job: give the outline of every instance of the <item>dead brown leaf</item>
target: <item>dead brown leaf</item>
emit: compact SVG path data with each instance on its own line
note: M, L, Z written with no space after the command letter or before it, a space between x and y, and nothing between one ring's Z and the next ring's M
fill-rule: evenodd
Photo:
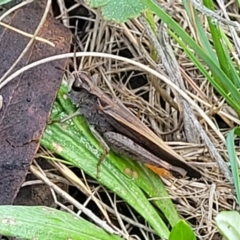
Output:
M51 108L62 79L63 71L59 70L65 67L66 60L58 60L58 61L47 63L25 72L4 87L0 92L3 96L3 106L0 112L0 200L0 204L11 204L24 180L32 160L39 146L39 142L49 116ZM70 31L57 21L49 14L38 36L50 40L55 44L55 48L41 42L35 41L27 53L21 60L14 71L30 63L46 57L67 52L70 50L71 36ZM0 63L0 77L4 74L15 61L29 41L29 38L23 36L6 28L4 29L0 27L0 50L1 54ZM32 34L38 25L43 13L46 1L36 1L15 12L10 21L10 25Z

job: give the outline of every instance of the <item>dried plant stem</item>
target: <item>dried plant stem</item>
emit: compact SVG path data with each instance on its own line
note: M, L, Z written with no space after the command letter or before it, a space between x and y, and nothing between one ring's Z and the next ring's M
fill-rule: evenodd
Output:
M190 0L194 7L199 11L208 17L212 18L212 20L213 24L215 20L216 24L218 22L220 22L228 26L232 26L232 27L236 28L237 31L240 31L240 25L239 23L235 21L231 21L227 19L223 18L213 11L204 6L199 0Z

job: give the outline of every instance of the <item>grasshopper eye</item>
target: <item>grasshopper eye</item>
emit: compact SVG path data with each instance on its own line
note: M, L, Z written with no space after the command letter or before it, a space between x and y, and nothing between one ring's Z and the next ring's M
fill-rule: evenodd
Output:
M90 86L89 88L88 80L89 78L87 73L83 72L75 72L74 77L75 77L71 87L73 91L80 92L83 88L89 90L90 92Z
M72 86L72 90L77 92L81 91L82 87L82 81L78 78L76 78L73 83Z
M82 82L80 78L77 73L78 72L71 72L73 73L69 73L68 77L67 75L68 83L68 92L71 92L72 90L76 92L82 91L81 90L82 86Z

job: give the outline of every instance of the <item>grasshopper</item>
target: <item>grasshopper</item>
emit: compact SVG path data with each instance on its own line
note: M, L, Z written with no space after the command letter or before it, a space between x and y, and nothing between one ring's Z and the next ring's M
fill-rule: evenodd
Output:
M99 141L101 141L101 137L106 143L102 144L106 150L103 159L107 154L110 147L115 153L124 155L134 160L142 162L152 169L154 168L152 166L163 168L167 170L175 176L187 176L195 178L201 177L200 172L195 168L184 161L180 155L179 155L161 139L155 134L134 115L128 108L123 105L119 99L115 98L113 99L102 91L99 87L95 85L93 79L84 72L75 72L75 77L69 94L72 101L80 108L80 113L84 115L88 121L90 125L94 127L97 132L96 136Z

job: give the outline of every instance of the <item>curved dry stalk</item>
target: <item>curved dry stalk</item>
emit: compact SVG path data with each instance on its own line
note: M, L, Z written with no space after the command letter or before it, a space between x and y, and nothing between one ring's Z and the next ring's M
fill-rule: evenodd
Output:
M55 44L51 42L50 41L37 36L37 35L39 32L47 17L47 13L48 14L51 7L52 1L50 0L48 0L46 6L44 13L40 22L33 35L31 34L26 33L20 30L8 25L1 22L0 21L0 25L2 25L23 35L26 36L30 37L31 39L23 50L22 52L16 60L12 65L4 74L1 78L0 81L0 83L4 81L4 80L15 67L19 62L22 58L27 52L34 41L35 40L37 40L48 44L52 46L53 47L55 47ZM18 8L23 6L24 5L20 4L19 3ZM26 3L33 2L31 1L30 1ZM24 6L26 4L25 2Z

